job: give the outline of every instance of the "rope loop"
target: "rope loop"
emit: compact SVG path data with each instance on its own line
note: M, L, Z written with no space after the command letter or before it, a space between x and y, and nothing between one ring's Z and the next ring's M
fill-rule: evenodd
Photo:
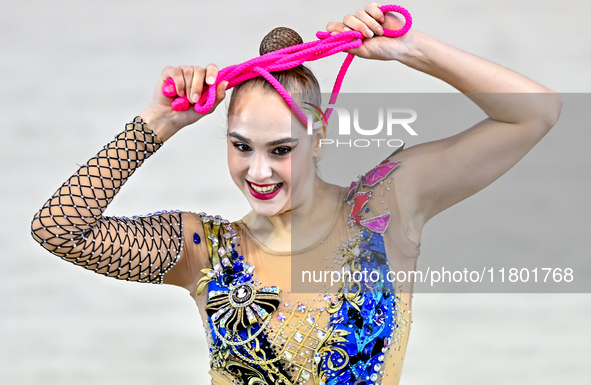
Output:
M270 72L292 69L307 61L314 61L341 52L359 47L363 44L364 36L358 31L344 31L331 36L330 32L319 31L315 34L319 40L288 47L256 57L243 63L226 67L219 71L217 78L212 85L204 85L203 91L199 100L194 106L196 112L202 114L209 112L215 102L217 84L228 80L228 90L254 77L261 76L270 82L306 127L307 117L298 105L292 99L288 92ZM400 30L392 30L384 29L384 37L398 37L407 33L412 24L412 17L406 9L397 5L385 5L378 8L383 12L397 12L405 18L405 25ZM347 70L355 55L347 54L335 82L329 104L335 103ZM174 111L183 111L189 109L191 104L186 96L174 99L171 106ZM168 97L177 97L176 88L172 78L168 78L162 88L163 94ZM332 108L326 110L326 121L330 116Z

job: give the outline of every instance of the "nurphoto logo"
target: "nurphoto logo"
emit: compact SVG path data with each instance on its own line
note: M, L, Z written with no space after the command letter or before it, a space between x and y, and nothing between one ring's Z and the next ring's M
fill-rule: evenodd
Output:
M330 104L326 107L336 112L338 116L338 136L350 137L352 135L351 124L351 115L353 116L353 132L366 137L371 136L383 135L384 126L386 127L385 132L386 136L390 137L396 132L400 132L402 127L408 134L414 136L418 135L416 131L409 125L417 120L417 113L414 109L408 108L378 108L377 113L378 122L376 127L361 127L360 122L360 115L359 108L353 108L353 114L350 113L348 108ZM365 139L350 139L346 140L332 139L321 139L321 146L331 145L353 147L366 147L383 144L389 147L401 147L404 143L401 139L371 138ZM320 125L327 125L328 118L321 108L313 104L305 102L309 107L302 108L308 112L307 117L307 131L308 135L312 135L314 128ZM314 116L317 120L315 123Z

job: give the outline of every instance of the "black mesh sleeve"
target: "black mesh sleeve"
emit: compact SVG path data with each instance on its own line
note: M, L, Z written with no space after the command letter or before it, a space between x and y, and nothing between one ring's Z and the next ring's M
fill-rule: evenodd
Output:
M179 259L183 246L183 226L180 211L164 211L137 217L106 217L101 215L125 182L145 160L162 146L162 142L146 125L140 117L136 117L133 122L126 125L126 129L68 179L34 216L31 227L33 238L49 251L63 259L98 273L124 280L155 283L162 283L164 275Z

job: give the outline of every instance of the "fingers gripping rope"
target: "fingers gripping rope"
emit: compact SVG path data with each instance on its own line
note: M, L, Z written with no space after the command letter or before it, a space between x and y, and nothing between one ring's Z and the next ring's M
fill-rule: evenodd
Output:
M359 31L348 31L339 33L332 36L330 32L319 31L316 35L319 40L283 48L252 59L240 64L227 67L220 71L213 85L205 85L201 96L194 108L196 112L203 114L209 112L215 102L217 85L224 81L228 81L227 91L232 88L249 79L260 76L269 81L303 123L307 125L307 117L298 105L292 101L290 94L285 89L273 76L270 72L291 69L307 61L314 61L344 51L360 47L364 37ZM410 13L402 7L395 5L387 5L379 7L382 12L397 12L405 17L405 25L400 30L392 30L384 29L384 36L391 37L398 37L407 33L413 23ZM335 82L329 104L335 103L345 75L355 55L348 54L339 72ZM191 104L186 96L175 98L171 105L174 111L183 111L188 109ZM162 88L163 94L168 97L173 97L177 96L175 84L172 78L168 78ZM332 110L330 107L325 114L327 120L330 116Z

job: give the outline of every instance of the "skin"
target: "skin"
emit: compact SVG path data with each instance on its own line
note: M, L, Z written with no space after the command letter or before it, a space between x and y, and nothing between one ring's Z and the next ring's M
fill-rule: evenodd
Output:
M509 170L549 132L561 114L561 99L555 92L507 68L450 46L413 29L405 35L395 39L382 36L384 28L396 30L403 25L397 16L382 13L375 2L354 14L346 15L341 22L329 22L326 30L333 33L348 30L358 30L367 36L362 46L350 52L360 57L373 60L396 61L445 81L466 95L487 114L487 118L470 128L451 137L411 147L388 159L393 162L404 158L405 162L392 177L403 230L411 241L420 244L422 227L432 217L484 188ZM329 225L326 220L334 213L340 188L322 181L315 172L315 160L320 154L319 140L326 136L326 126L309 137L303 127L292 130L291 114L287 105L276 93L254 88L239 96L229 117L227 146L229 169L235 183L252 206L252 211L244 217L244 221L255 236L269 248L279 251L291 250L291 231L298 231L302 239L316 240L316 234L325 234ZM206 67L166 67L157 84L152 103L140 115L161 141L166 141L185 126L195 123L205 116L192 110L175 112L170 107L171 100L161 94L163 82L170 77L176 82L178 96L186 95L195 102L200 96L206 83L212 85L218 73L217 67L211 64ZM203 315L204 297L198 297L195 291L203 269L209 265L205 241L198 244L189 241L184 243L178 262L164 276L164 282L186 288L195 299ZM282 184L282 190L273 199L262 201L254 198L249 189L249 183L266 184ZM188 241L196 232L203 238L203 229L196 214L183 213L184 236ZM215 107L224 99L227 82L217 85ZM395 362L402 362L409 334L407 330ZM85 245L59 245L55 249L79 252ZM411 308L411 293L404 292L401 303L409 313ZM397 384L402 364L394 368L395 374L383 383ZM45 230L35 233L36 239L50 239L54 235ZM39 229L44 226L38 217L32 227ZM301 228L292 229L292 222L299 223ZM265 283L277 277L267 276ZM308 245L295 245L298 249Z
M349 30L361 31L367 38L361 47L348 51L360 57L373 60L396 61L445 81L463 93L481 108L489 117L474 126L451 137L410 147L397 154L390 160L411 159L395 175L402 226L411 241L420 244L422 228L430 218L486 187L516 164L554 125L560 114L562 104L558 94L526 77L502 66L448 45L414 29L399 38L383 37L383 28L395 30L402 27L404 21L392 14L383 14L376 3L370 3L363 10L345 16L342 21L328 23L326 29L333 33ZM334 204L322 205L335 199L338 189L320 180L313 169L313 158L318 156L317 141L325 135L322 129L313 138L297 137L298 145L288 157L276 158L266 144L276 139L291 137L291 126L288 122L289 108L278 95L253 89L247 97L240 96L240 102L230 118L228 133L237 133L250 140L252 152L247 154L236 152L235 138L228 135L228 156L230 172L234 181L254 208L244 219L254 234L272 250L289 250L291 218L295 218L304 226L309 226L312 239L318 230L319 208L326 208L321 215L334 211ZM162 140L167 140L184 126L195 122L203 117L193 111L175 112L170 109L170 99L162 96L160 91L165 78L172 77L177 85L179 95L199 95L205 83L209 84L217 76L218 68L212 64L205 67L169 67L164 70L156 88L153 103L140 115ZM269 183L284 181L286 189L270 202L260 203L253 199L245 184L245 180ZM189 263L178 263L167 275L165 282L194 290L200 274L197 270L187 271ZM225 83L218 85L216 106L225 96ZM297 162L298 175L289 175L289 161ZM189 251L186 258L198 258L203 251ZM270 114L269 109L261 108L271 102L277 111ZM271 127L262 133L256 126ZM301 190L293 191L296 181Z
M291 231L304 231L312 236L329 227L324 218L330 217L336 208L336 198L340 190L338 186L328 184L316 175L316 159L320 154L319 140L326 137L326 126L318 130L311 136L306 134L306 130L298 120L292 117L292 113L282 98L276 93L257 87L239 96L228 118L228 162L230 172L235 183L245 196L253 209L243 220L256 237L271 249L282 251L291 250ZM262 185L283 183L277 196L269 200L259 200L250 193L249 182ZM293 228L292 223L304 224L303 228ZM299 249L308 245L298 245Z
M355 29L366 36L362 46L348 52L367 59L399 62L446 82L462 92L489 116L477 124L451 137L410 147L396 154L390 161L405 159L405 165L393 174L402 228L411 242L420 243L422 228L432 217L481 190L509 170L547 134L559 117L562 105L558 94L526 77L504 67L441 42L415 29L398 38L382 37L384 28L394 30L402 28L403 21L392 14L383 14L374 2L356 13L347 15L339 22L328 22L326 30L333 33ZM325 234L329 225L326 220L335 212L339 186L329 185L316 175L314 161L320 154L318 140L326 136L326 127L318 130L314 136L305 135L305 129L292 131L291 113L283 99L276 93L254 88L240 95L228 120L228 163L232 179L252 206L252 211L242 219L255 237L269 248L278 251L291 250L291 231L299 231L303 239L315 240L317 234ZM206 67L169 67L164 70L156 88L153 103L140 115L162 140L167 140L184 126L195 122L203 117L193 111L175 112L170 109L170 100L160 94L162 84L169 76L174 79L180 95L200 95L204 83L211 84L217 75L217 67L211 64ZM178 262L164 277L164 282L187 288L200 307L206 302L195 294L198 280L204 275L199 271L208 265L204 241L199 245L188 242ZM248 181L260 184L283 183L282 191L271 200L263 201L254 198L248 188ZM400 363L385 383L398 383L408 340L408 332L393 362ZM408 312L412 306L411 293L402 293L402 302ZM225 97L225 83L218 85L216 105ZM200 231L198 227L185 224L185 230L189 236ZM292 229L292 223L300 223L302 228ZM268 144L284 139L288 139L280 144ZM294 245L298 250L307 245Z

